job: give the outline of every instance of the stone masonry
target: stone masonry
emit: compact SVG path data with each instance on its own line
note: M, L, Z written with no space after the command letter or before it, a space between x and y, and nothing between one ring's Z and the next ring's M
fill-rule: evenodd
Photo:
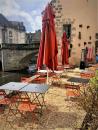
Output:
M0 51L0 61L2 64L2 70L4 71L15 70L19 70L24 68L28 66L31 62L31 61L35 64L37 59L37 55L39 46L39 43L36 43L36 47L33 43L33 45L31 44L26 44L18 45L20 44L16 45L18 44L14 45L16 44L9 45L7 44L3 45L2 49Z

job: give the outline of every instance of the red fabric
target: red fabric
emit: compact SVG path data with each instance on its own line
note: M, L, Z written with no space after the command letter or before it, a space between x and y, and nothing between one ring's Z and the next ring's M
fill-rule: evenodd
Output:
M46 6L44 13L43 11L42 26L42 31L40 45L38 57L37 62L37 68L41 68L44 63L48 68L53 70L57 69L57 64L58 64L57 60L57 56L58 50L57 45L56 34L55 30L54 17L54 13L51 5L49 3L47 7Z
M89 47L91 48L88 48L87 59L88 61L92 61L93 59L93 48Z
M42 77L40 77L35 79L31 82L34 83L39 83L37 84L41 83L45 83L46 82L46 78Z
M32 111L33 112L36 108L37 107L36 104L32 104L28 102L29 103L27 103L23 102L25 103L20 103L18 107L18 110L23 111Z
M69 43L67 39L66 33L64 31L62 38L62 49L61 47L62 51L61 49L62 57L62 65L68 64L69 63L68 58L69 55L68 48Z
M0 100L0 104L6 104L4 105L10 104L10 100L8 98L4 98Z

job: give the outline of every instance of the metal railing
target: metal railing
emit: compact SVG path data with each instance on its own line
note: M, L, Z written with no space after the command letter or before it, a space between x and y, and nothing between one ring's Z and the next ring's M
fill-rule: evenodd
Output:
M0 49L5 49L18 50L29 50L38 49L40 44L39 42L35 42L31 44L13 44L15 43L11 44L7 43L3 43L0 45Z

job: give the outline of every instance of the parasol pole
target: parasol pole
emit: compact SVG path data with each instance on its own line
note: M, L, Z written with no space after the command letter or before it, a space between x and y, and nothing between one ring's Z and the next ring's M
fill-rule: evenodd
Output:
M47 66L47 84L49 84L49 71Z

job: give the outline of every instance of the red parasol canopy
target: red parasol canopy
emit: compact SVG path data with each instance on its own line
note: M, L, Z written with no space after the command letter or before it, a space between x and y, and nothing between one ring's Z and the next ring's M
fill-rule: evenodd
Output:
M61 49L62 55L62 65L68 64L69 63L68 58L69 54L68 49L68 45L69 43L67 39L66 32L64 32L62 38L62 49L61 47L62 51Z
M41 68L44 63L49 69L56 70L57 68L57 63L58 65L57 59L57 55L58 51L57 46L56 34L55 30L54 17L54 13L51 5L49 4L48 4L43 13L42 24L42 31L40 45L38 57L37 62L37 68Z

